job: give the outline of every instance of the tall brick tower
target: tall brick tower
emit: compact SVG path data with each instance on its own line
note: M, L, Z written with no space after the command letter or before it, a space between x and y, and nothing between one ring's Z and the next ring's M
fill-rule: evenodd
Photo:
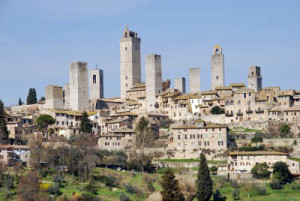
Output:
M141 81L141 67L140 46L141 40L142 39L138 38L138 34L128 29L127 25L126 24L123 34L122 38L120 40L120 83L121 97L122 99L126 99L126 91L133 87L136 83L140 83Z

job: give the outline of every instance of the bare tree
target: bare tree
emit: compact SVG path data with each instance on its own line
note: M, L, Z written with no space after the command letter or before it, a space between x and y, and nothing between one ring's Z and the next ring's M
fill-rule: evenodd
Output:
M136 157L136 161L138 162L140 167L142 171L144 171L144 167L146 164L148 160L147 160L150 156L151 158L150 154L145 153L145 148L149 148L153 146L155 143L155 139L156 137L153 131L152 131L150 122L144 117L142 117L139 121L135 129L136 135L135 143L134 144L133 157Z

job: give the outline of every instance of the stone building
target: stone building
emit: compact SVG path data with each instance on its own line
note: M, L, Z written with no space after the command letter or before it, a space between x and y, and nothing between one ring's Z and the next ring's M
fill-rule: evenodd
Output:
M270 172L272 170L272 166L277 162L281 161L287 163L289 166L290 171L293 173L299 173L299 162L294 161L287 158L287 154L286 153L271 151L244 151L242 152L229 152L229 156L227 161L228 169L229 172L242 173L251 173L251 169L255 166L256 163L267 163L270 168Z
M151 111L155 110L156 98L156 96L162 92L162 78L161 59L161 55L152 54L146 56L146 105L146 109L147 111Z
M257 92L262 90L262 80L261 71L260 67L256 66L252 66L249 68L248 83L248 88L254 89Z
M99 99L104 98L104 77L103 70L99 69L92 69L94 70L90 70L89 75L89 80L90 86L89 84L90 94L90 99Z
M63 91L62 87L53 85L49 85L46 87L45 96L45 108L61 110L64 108L63 101Z
M211 69L211 90L215 90L217 86L218 87L223 87L225 82L224 69L224 56L222 53L222 48L218 45L216 45L213 50L213 53L211 57L212 66Z
M74 62L70 64L70 81L69 85L70 93L70 99L69 101L70 109L76 111L83 111L88 109L89 107L88 83L88 76L87 63L85 62Z
M190 68L189 71L189 93L195 93L200 92L200 69L198 68Z
M138 34L128 29L127 24L124 30L122 38L120 40L120 81L121 97L122 99L126 99L126 91L130 89L136 84L141 82L141 63L140 46L141 40L142 39L138 38Z
M222 155L223 152L227 150L227 142L228 130L227 126L223 125L211 124L207 124L200 119L191 123L189 122L184 122L179 125L172 127L171 128L172 137L170 142L168 148L177 150L174 157L179 158L185 159L198 158L200 153L206 151L212 154L206 154L208 158L212 158L213 156L218 154Z
M174 88L178 90L182 93L186 93L186 82L184 77L178 77L180 78L175 78L174 83Z

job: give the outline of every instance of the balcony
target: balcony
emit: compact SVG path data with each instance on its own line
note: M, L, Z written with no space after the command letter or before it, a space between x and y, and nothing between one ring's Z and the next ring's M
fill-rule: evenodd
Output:
M237 112L236 115L239 116L243 116L243 113L241 112Z
M227 117L232 117L233 116L233 112L226 112L225 115Z
M257 114L264 113L264 110L258 109L260 110L255 110L255 111Z

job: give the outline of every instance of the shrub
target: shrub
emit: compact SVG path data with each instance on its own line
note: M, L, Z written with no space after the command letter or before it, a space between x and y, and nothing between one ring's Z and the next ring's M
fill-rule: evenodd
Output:
M258 195L266 195L267 194L267 190L266 186L262 185L258 185L260 186L257 186L256 191Z
M97 185L96 185L94 180L91 180L87 186L85 186L86 191L87 191L93 194L97 194L98 189Z
M53 180L53 182L58 184L60 187L62 182L63 182L64 178L65 177L61 174L55 174Z
M263 142L263 138L261 134L258 133L257 132L251 140L251 143L262 143Z
M213 166L209 168L210 172L214 175L216 175L218 170L219 169L215 166Z
M275 190L279 190L282 189L282 186L278 180L272 180L270 183L270 185L271 189Z
M47 191L52 195L61 195L62 193L60 190L60 188L58 184L56 184L54 185L50 187L49 187Z
M270 176L271 172L267 170L270 168L269 167L266 162L262 163L257 163L251 170L251 174L252 174L254 178L260 178L258 179L266 178L270 178Z
M108 176L103 175L99 176L95 176L94 179L97 181L101 182L105 184L105 186L112 187L116 186L117 178L113 176Z
M295 190L300 190L300 184L298 183L294 183L296 182L292 183L292 189Z
M215 106L211 109L210 113L213 114L217 115L218 114L224 114L225 112L225 110L224 109L219 107L220 106Z
M237 189L236 188L233 192L233 195L232 193L233 200L240 200L240 191Z
M282 184L284 184L288 182L292 179L292 176L290 170L289 171L288 166L285 162L279 161L277 162L273 165L273 178L277 180Z
M145 183L146 183L148 191L152 193L153 191L154 193L155 189L153 186L153 178L152 178L147 174L145 174L143 178L144 182Z
M291 127L289 125L285 124L283 124L279 129L281 139L282 138L291 137L292 136L290 132L291 131Z
M239 188L240 187L237 181L235 180L230 180L230 183L233 188Z
M239 151L259 151L264 150L264 145L258 145L260 146L246 147L241 147L240 146Z
M217 188L215 193L213 193L213 200L216 201L225 201L226 200L226 196L223 196Z
M126 194L127 193L121 192L120 197L120 201L130 201L130 197Z
M128 183L124 185L125 190L129 193L134 194L140 194L141 193L139 189L135 186L132 185Z
M81 196L76 200L81 201L101 201L101 199L100 198L90 194L85 193L81 194Z
M47 183L41 183L40 186L41 189L46 191L50 188L48 187L51 187L51 184Z

